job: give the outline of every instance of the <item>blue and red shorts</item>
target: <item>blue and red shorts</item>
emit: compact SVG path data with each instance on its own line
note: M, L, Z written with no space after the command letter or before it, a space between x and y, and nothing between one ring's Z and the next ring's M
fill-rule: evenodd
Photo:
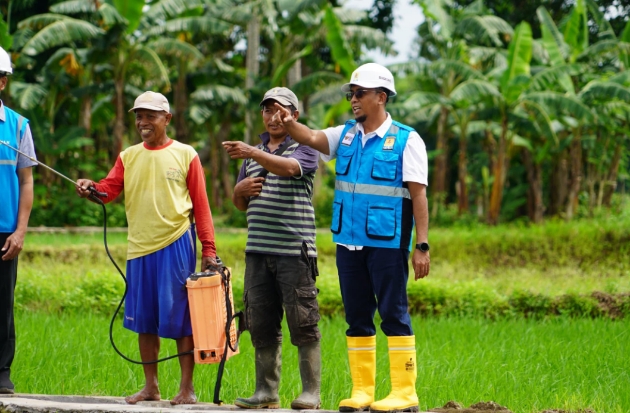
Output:
M196 259L196 235L192 226L183 236L169 246L148 255L127 261L127 278L128 290L125 302L124 327L137 333L155 334L161 337L176 339L192 335L192 331L186 285L186 279L195 271Z

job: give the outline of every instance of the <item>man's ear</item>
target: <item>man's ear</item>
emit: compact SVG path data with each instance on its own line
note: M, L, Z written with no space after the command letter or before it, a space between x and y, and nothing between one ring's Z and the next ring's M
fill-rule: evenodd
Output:
M171 114L170 112L165 114L166 120L166 125L170 124L170 122L172 118L172 112Z
M0 77L0 91L4 90L6 86L8 81L8 77L7 76L4 76Z
M297 121L299 117L299 110L295 110L292 115L294 119L295 120Z

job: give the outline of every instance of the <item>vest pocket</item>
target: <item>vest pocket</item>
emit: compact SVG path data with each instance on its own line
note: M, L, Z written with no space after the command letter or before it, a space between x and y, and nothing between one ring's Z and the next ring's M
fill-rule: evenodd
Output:
M342 221L343 201L333 201L333 207L331 227L331 232L338 235L341 231Z
M349 153L339 154L338 152L337 156L335 170L337 175L347 175L349 167L352 157L353 153Z
M382 180L395 180L396 178L399 155L395 153L375 152L374 157L373 166L371 175L373 179Z
M394 207L384 204L368 204L367 219L367 227L366 229L368 237L381 240L390 240L395 238L396 234L396 212Z

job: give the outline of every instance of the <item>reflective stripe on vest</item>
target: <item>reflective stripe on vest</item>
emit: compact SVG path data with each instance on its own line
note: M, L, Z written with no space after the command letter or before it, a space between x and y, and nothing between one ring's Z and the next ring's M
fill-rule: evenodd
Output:
M335 183L335 189L340 191L352 193L376 195L401 198L411 199L410 193L407 188L393 187L389 187L371 184L356 184L337 180Z

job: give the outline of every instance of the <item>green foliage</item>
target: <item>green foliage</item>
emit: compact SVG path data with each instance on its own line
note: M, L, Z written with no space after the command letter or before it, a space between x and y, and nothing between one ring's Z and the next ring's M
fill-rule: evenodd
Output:
M612 219L586 220L569 223L554 221L540 226L510 225L488 228L480 224L469 223L448 229L438 229L430 231L432 266L429 278L417 281L410 280L408 286L409 304L411 313L428 317L463 316L474 318L529 318L540 319L560 317L585 318L623 318L630 315L630 265L625 258L630 255L629 216ZM111 314L124 290L122 281L105 256L99 233L93 235L29 234L20 261L20 279L16 291L16 306L21 310L41 310L53 313L88 312L98 314ZM322 315L337 315L343 312L335 263L336 247L328 230L321 230L317 237L319 276L317 283L320 293L318 298ZM244 251L247 235L245 230L218 229L217 234L217 250L219 255L232 270L235 301L240 308L243 289ZM119 264L124 264L125 241L121 234L110 234L110 249Z
M29 226L51 226L55 227L76 226L103 226L103 213L101 207L77 196L72 188L53 186L47 188L41 185L35 185L35 197L39 200L30 215ZM107 204L107 225L111 227L123 227L127 225L124 202L120 200Z
M626 390L630 376L630 361L627 355L627 344L630 339L630 321L592 320L562 318L543 321L508 319L494 321L455 317L432 319L413 317L418 366L417 390L421 412L445 405L450 399L467 406L482 401L492 400L516 413L527 413L547 411L624 413L630 410L630 393ZM61 316L23 312L17 315L18 340L17 351L12 370L12 377L20 393L56 395L126 396L134 393L144 385L143 367L127 363L113 351L108 339L109 319L88 314L65 314ZM349 396L352 386L348 369L345 336L346 325L342 317L323 318L319 324L322 335L322 409L335 410L340 400ZM251 396L255 387L254 354L249 335L244 333L240 341L240 353L226 362L220 397L230 405L236 397ZM280 388L281 407L287 408L301 389L296 348L290 343L288 330L283 322L282 378ZM381 399L389 393L390 386L386 337L379 330L377 337L376 399ZM194 375L195 389L200 402L212 402L218 365L196 365ZM163 399L170 399L178 392L180 369L176 359L159 364L160 386ZM113 330L116 345L126 354L139 359L136 335L123 329L117 320ZM174 340L162 340L161 356L176 354Z

